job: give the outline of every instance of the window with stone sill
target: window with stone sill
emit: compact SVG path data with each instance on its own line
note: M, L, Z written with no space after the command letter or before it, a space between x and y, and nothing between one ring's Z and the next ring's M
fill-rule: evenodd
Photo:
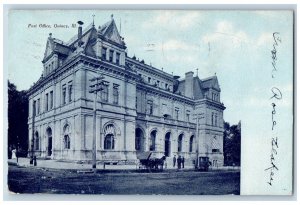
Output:
M116 53L116 64L119 65L120 63L120 53Z
M102 48L101 54L102 56L102 60L106 60L106 56L107 48L103 47Z
M112 62L113 62L113 55L114 51L112 50L110 50L109 53L109 61Z
M53 91L50 91L50 109L54 108L53 107Z
M68 89L68 97L69 97L68 101L71 102L72 102L72 96L73 98L72 93L73 93L72 90L73 92L72 82L69 82Z
M47 112L49 109L49 104L48 106L49 97L47 92L46 96L45 109Z
M38 99L37 102L37 113L39 116L40 112L40 99Z
M113 102L114 104L118 104L119 100L119 85L115 84L113 84Z
M101 92L101 100L104 102L108 102L108 94L109 96L108 87L109 87L108 83L106 83L104 82L102 86L103 90Z
M175 119L178 120L179 118L179 108L175 108Z
M65 83L62 87L62 104L65 105L66 103L66 87Z
M150 99L147 103L147 114L152 115L153 115L153 101L151 100Z

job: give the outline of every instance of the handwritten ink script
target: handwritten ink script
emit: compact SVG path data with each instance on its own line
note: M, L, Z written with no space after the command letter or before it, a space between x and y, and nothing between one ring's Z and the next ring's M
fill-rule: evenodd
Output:
M271 131L272 129L271 146L270 162L269 167L265 169L265 171L269 171L269 177L267 182L271 187L273 184L273 182L275 178L275 172L280 170L279 169L276 161L277 159L279 139L276 135L276 126L278 126L278 117L276 112L278 107L277 108L278 100L279 102L282 98L282 93L279 88L275 86L271 88L271 96L269 100L271 101L271 116L272 122ZM281 45L281 40L280 33L274 31L273 36L273 49L271 50L272 58L272 68L271 75L272 79L276 84L276 73L278 72L277 61L278 61L277 54L280 43Z

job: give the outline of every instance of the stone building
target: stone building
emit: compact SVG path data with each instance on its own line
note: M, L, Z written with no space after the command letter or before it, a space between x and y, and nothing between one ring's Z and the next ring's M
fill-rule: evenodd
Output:
M94 94L90 92L90 87L93 83L92 79L101 75L105 78L100 82L101 91L97 92L96 103L96 153L97 161L109 161L124 162L135 161L146 152L151 151L155 157L167 156L167 161L171 163L173 156L184 156L187 163L193 163L197 156L209 156L213 166L223 166L223 112L225 108L220 101L220 89L216 75L202 80L192 72L187 72L182 80L178 77L146 64L135 57L127 57L125 40L120 36L112 16L110 21L103 25L96 28L93 23L82 31L82 22L79 21L78 34L67 42L59 40L49 34L44 55L42 77L29 89L29 151L33 151L38 157L67 160L91 160L93 143L93 122Z

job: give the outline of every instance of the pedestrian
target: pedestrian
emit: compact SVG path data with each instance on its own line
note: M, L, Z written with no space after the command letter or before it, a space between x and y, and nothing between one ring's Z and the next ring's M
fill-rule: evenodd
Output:
M181 169L181 156L178 156L177 161L178 170L179 169Z
M16 159L17 157L16 156L16 152L17 152L15 148L13 148L12 153L12 159Z
M13 147L9 146L8 151L8 159L11 159L12 157L12 148Z
M37 166L37 159L35 155L33 158L33 162L34 166Z
M175 167L176 163L176 155L174 155L173 160L173 167Z
M184 164L185 160L184 155L181 160L182 164L182 168L184 168Z

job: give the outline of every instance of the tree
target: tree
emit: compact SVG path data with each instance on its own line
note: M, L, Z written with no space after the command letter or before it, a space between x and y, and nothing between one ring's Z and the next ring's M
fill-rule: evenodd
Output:
M240 166L241 145L241 122L238 123L238 125L234 125L230 126L231 125L227 122L225 122L224 125L224 133L223 137L224 137L223 143L224 155L224 165L231 166L231 165L235 165Z
M27 122L28 118L28 97L26 91L18 91L16 86L8 81L8 156L10 156L10 149L15 148L19 148L19 156L25 156L27 155L28 145L28 126Z

